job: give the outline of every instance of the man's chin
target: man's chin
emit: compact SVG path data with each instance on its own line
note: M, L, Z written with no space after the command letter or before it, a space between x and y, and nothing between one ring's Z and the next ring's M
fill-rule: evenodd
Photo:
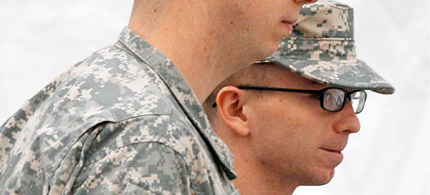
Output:
M319 186L327 184L333 179L334 175L334 170L329 173L317 175L315 175L307 180L307 181L302 184L304 186Z
M260 52L261 52L259 57L257 61L258 62L260 62L266 60L266 58L267 58L273 54L277 51L278 51L279 47L279 43L281 42L275 44L275 41L274 43L269 45L269 43L266 47L265 50L261 50Z

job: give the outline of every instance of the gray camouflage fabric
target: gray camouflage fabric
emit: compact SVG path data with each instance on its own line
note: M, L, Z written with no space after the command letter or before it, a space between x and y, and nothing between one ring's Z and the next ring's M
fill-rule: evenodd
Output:
M306 78L323 84L345 88L371 90L384 94L392 94L395 90L389 83L362 61L357 59L356 55L354 42L353 9L347 5L335 1L327 0L319 0L318 2L304 5L297 22L293 30L293 34L281 42L279 51L265 60L258 62L261 63L274 62L287 68L291 71L297 73Z
M105 195L112 194L189 194L212 195L239 194L231 182L236 176L233 170L233 160L232 155L223 141L215 135L201 106L187 82L170 60L129 29L125 27L117 43L94 53L88 58L74 66L47 86L31 99L7 121L0 128L0 194L101 194Z

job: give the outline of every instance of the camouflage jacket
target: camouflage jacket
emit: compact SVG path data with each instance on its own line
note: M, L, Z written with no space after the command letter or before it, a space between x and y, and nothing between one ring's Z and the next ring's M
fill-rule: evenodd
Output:
M232 162L232 155L222 140L216 136L210 126L203 109L186 80L170 60L129 29L125 28L116 44L96 52L61 75L32 98L0 127L0 194L164 194L200 194L204 195L217 194L238 194L230 180L235 178Z

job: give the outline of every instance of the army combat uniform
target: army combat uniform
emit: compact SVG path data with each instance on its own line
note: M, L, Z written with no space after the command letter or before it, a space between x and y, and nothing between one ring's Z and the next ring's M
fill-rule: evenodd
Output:
M236 178L233 168L232 155L223 141L215 135L199 102L187 82L170 60L129 29L125 28L121 34L118 42L93 54L64 73L32 98L6 122L0 128L0 194L127 194L215 194L238 194L230 180Z

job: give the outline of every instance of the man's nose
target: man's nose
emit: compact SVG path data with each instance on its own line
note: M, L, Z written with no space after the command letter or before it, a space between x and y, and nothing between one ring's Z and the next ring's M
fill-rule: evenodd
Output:
M351 101L346 101L343 109L337 113L338 115L336 120L335 127L336 132L341 133L357 133L360 129L361 128L359 120L355 112L351 103Z

